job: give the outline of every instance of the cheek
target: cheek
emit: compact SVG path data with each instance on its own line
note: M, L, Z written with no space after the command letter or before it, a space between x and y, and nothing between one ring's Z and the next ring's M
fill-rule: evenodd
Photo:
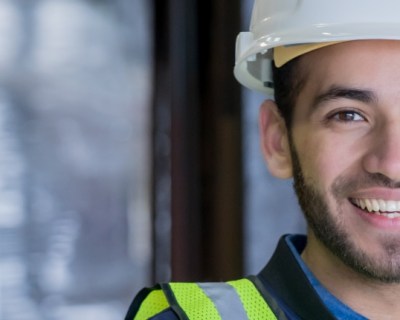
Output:
M310 181L319 188L327 192L336 178L343 175L350 174L356 170L357 156L352 152L350 147L339 145L338 142L333 139L325 140L316 135L307 139L299 139L296 149L298 153L301 167L305 178Z

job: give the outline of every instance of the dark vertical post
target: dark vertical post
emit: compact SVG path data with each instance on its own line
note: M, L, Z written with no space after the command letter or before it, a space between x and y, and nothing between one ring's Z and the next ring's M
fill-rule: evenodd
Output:
M159 115L160 109L167 110L170 118L170 127L171 217L171 245L172 278L176 281L215 280L239 277L242 271L242 196L240 88L233 78L232 72L234 61L234 41L240 25L239 1L217 0L154 0L163 11L161 18L167 23L155 33L155 104L154 113ZM155 169L155 183L158 178L157 167L163 166L160 156ZM156 242L160 243L158 232L160 226L156 227ZM155 220L160 215L155 206ZM153 197L159 197L157 187ZM159 129L155 123L155 137ZM156 138L155 145L160 142Z
M172 228L172 275L174 280L187 281L202 277L202 263L203 259L201 237L202 227L200 161L199 157L200 149L200 142L199 131L200 127L199 106L200 101L199 82L199 58L197 19L197 0L171 0L170 14L171 20L171 64L172 72L171 76L172 122L171 136L172 140L172 217L173 221Z
M235 38L238 32L240 24L240 1L220 0L215 1L209 0L206 8L204 0L202 4L207 18L201 19L202 23L209 26L200 27L201 30L208 30L207 41L208 52L207 56L203 57L205 69L202 94L203 126L203 154L207 167L206 182L203 188L206 195L205 201L208 208L205 211L206 225L210 227L209 236L206 240L207 251L206 260L206 275L213 280L234 278L242 275L242 200L241 125L241 99L240 88L233 76Z
M171 244L170 240L171 234L171 186L171 143L170 139L171 131L171 89L172 85L170 80L171 76L170 55L170 18L169 14L170 0L154 0L153 31L153 96L152 119L152 190L152 194L153 248L153 282L165 282L169 280L171 275Z

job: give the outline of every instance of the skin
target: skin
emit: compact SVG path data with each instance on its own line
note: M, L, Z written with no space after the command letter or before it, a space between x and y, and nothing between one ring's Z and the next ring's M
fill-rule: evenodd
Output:
M352 41L326 47L304 55L301 59L301 71L305 79L304 86L295 104L290 136L274 102L268 100L262 105L260 113L260 129L263 153L271 173L280 178L289 178L300 171L306 191L297 191L309 225L307 246L302 254L302 258L322 284L337 297L356 311L370 319L400 319L400 290L400 219L370 213L354 205L356 199L379 199L400 201L400 41L365 41ZM335 243L331 233L344 240L346 255ZM311 189L320 201L309 200ZM323 228L327 221L333 225L331 229ZM349 254L352 259L345 260Z

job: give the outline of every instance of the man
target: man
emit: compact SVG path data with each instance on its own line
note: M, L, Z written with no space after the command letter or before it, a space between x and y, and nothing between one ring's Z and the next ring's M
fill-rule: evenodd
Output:
M150 291L142 291L132 305L127 319L145 319L155 315L154 319L400 319L400 159L400 40L400 3L395 0L332 1L312 0L257 0L253 11L252 32L239 35L235 74L239 81L250 88L267 92L274 86L275 100L267 100L260 108L260 127L263 155L272 174L280 178L293 178L295 190L308 224L307 236L284 236L268 265L257 276L222 284L163 284ZM268 77L272 59L273 78Z

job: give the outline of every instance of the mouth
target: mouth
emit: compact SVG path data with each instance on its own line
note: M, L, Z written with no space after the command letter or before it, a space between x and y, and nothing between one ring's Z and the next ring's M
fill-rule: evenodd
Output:
M375 199L363 199L351 198L350 201L353 205L366 212L369 213L386 217L390 219L400 218L400 201L389 200Z

